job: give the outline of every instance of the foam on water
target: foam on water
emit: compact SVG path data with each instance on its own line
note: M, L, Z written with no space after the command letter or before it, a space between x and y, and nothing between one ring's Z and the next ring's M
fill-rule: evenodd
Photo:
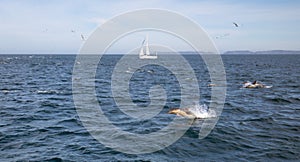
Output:
M207 106L206 104L200 105L201 104L197 104L188 109L191 111L191 112L197 116L197 118L203 119L204 118L209 118L216 117L216 112L214 110L210 110Z

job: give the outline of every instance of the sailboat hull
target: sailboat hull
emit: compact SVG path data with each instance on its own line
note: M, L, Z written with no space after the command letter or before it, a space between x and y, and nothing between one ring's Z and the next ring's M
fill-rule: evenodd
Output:
M140 55L139 58L142 59L157 59L157 56L145 55Z

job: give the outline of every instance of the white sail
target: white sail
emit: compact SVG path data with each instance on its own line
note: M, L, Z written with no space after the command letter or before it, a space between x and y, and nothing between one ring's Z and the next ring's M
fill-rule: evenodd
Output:
M145 39L142 43L142 44L139 55L142 56L144 55L144 48L143 50Z
M150 55L150 51L148 41L148 36L147 36L146 40L145 51L146 49L145 53L148 57Z

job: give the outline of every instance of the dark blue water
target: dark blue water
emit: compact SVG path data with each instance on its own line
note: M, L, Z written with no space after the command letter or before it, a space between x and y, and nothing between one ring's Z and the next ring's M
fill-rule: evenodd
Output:
M192 127L178 141L162 150L153 153L134 155L122 153L106 147L91 136L80 121L73 102L72 91L72 74L75 56L53 55L0 55L0 161L118 161L136 161L140 160L157 161L219 161L223 160L230 161L283 161L288 160L297 161L300 157L300 71L300 55L228 55L222 56L226 72L227 82L227 95L223 111L215 128L205 139L198 139L199 128ZM106 116L117 126L126 131L143 134L158 131L167 125L175 117L167 113L170 108L180 106L180 86L177 79L169 70L159 66L146 66L133 73L130 85L130 92L133 102L140 106L147 106L150 102L148 91L152 85L159 84L166 90L167 98L164 108L157 116L150 120L139 122L121 113L113 99L110 84L112 70L122 55L104 57L98 67L95 83L96 94L98 101ZM194 69L197 76L200 89L200 104L209 104L210 98L209 75L201 58L193 55L185 56ZM267 89L241 89L243 81L252 81L257 80L274 87Z

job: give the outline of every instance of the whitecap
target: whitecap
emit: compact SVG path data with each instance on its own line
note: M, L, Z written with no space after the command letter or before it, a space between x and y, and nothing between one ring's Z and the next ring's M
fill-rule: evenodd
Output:
M52 94L59 93L55 90L37 90L36 92L39 94Z

